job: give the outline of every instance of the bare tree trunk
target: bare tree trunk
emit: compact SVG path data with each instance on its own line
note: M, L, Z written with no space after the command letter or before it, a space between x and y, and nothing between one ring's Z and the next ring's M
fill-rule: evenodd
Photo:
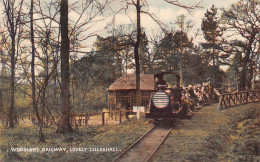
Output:
M61 0L60 5L60 18L61 38L61 115L60 119L58 123L58 128L57 132L62 133L66 133L73 132L70 121L70 104L69 99L70 101L69 92L70 75L69 72L69 48L68 27L68 0Z
M32 91L33 111L34 111L38 121L40 124L40 118L36 103L35 82L35 67L34 69L35 63L35 49L34 38L34 34L33 17L33 8L34 0L31 0L30 18L31 34L31 40L32 50L31 48L32 52L31 67L32 89Z
M242 69L240 73L239 82L239 90L242 91L246 89L246 66L242 66Z
M247 85L248 89L252 89L252 84L254 77L254 63L255 62L251 61L249 67L250 65L249 70L249 77L247 81Z
M39 135L38 133L39 137L39 142L46 142L45 139L45 137L43 133L42 128L44 124L45 107L45 89L46 91L45 87L43 90L41 99L42 105L41 119L39 121Z
M33 17L33 8L34 0L31 0L30 17L31 34L31 39L32 51L31 68L32 85L32 95L33 105L33 109L37 118L38 122L40 126L39 133L39 142L45 142L45 137L42 131L43 118L41 121L39 114L36 101L36 97L35 78L35 68L34 70L35 62L35 49L34 38L34 34Z
M9 111L9 127L12 128L14 127L14 121L15 105L15 95L14 97L15 89L15 79L14 81L15 75L15 38L14 29L15 28L11 27L11 34L12 32L11 37L12 41L11 60L11 75L10 80L11 96L11 103Z
M242 69L240 73L239 82L239 90L246 90L247 82L247 67L248 63L250 60L250 55L252 51L251 52L252 48L251 45L253 44L256 34L255 32L250 38L248 44L247 42L247 46L245 50L246 52L245 51L245 56L242 60L242 65L241 63Z
M11 72L10 79L11 99L10 103L11 102L9 111L8 115L9 121L9 128L13 128L14 127L15 109L15 66L16 62L15 59L16 47L15 49L16 43L16 39L18 28L20 27L21 15L23 0L20 1L19 6L19 10L16 11L15 2L10 0L3 0L5 14L6 14L7 21L6 25L7 24L9 35L11 39L11 50L10 54L11 60Z
M139 56L138 51L140 43L141 33L140 16L140 14L141 10L140 12L141 7L140 4L140 0L137 0L136 6L137 16L137 40L134 46L134 55L136 67L136 103L138 106L141 105L141 98L140 81L140 69Z

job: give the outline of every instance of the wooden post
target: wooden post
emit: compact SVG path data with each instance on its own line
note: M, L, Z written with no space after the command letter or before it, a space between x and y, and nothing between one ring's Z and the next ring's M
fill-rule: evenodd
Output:
M123 122L122 121L122 114L120 110L119 112L119 123Z
M222 105L223 95L221 95L219 101L219 103L217 109L220 110L222 109Z
M226 98L227 100L227 95L223 95L223 98L224 108L227 108L227 103Z
M114 109L116 109L117 105L117 91L115 89L115 105Z
M252 92L248 92L248 98L252 100L250 101L253 102L255 101L254 96L254 92L250 91Z
M102 124L104 127L105 123L105 112L102 112Z
M88 113L86 113L85 116L85 124L87 127L88 119Z
M137 116L138 121L140 118L140 107L137 107L137 115L136 113Z
M81 126L82 122L82 116L80 114L78 121L78 125Z

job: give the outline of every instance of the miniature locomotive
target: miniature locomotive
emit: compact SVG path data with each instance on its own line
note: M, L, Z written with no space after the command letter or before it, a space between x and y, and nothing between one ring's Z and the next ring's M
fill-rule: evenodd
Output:
M189 116L191 115L191 112L189 108L189 103L182 100L182 89L180 86L180 75L176 73L170 72L162 72L154 75L155 83L155 91L151 95L149 104L146 110L145 117L151 119L158 120L167 119L171 119ZM176 79L176 86L173 88L168 87L167 83L163 78L165 74L170 74L175 75Z

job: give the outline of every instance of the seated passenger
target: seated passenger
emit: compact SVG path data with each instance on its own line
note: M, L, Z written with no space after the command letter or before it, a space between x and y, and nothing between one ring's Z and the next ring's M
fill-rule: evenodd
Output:
M210 97L208 93L207 88L203 87L202 89L202 93L206 103L207 104L211 103Z
M195 103L195 105L197 105L199 101L196 95L192 86L190 84L188 87L188 95L190 99L192 99Z
M196 95L199 101L199 105L203 105L205 101L201 90L198 86L195 91L195 95Z

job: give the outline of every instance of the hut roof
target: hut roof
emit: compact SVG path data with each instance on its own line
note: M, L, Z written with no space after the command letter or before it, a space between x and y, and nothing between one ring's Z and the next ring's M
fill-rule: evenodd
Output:
M136 89L136 75L134 74L127 74L129 75L125 75L116 80L115 82L110 85L108 90L125 90ZM152 74L141 74L140 77L140 89L143 90L154 90L154 75Z

